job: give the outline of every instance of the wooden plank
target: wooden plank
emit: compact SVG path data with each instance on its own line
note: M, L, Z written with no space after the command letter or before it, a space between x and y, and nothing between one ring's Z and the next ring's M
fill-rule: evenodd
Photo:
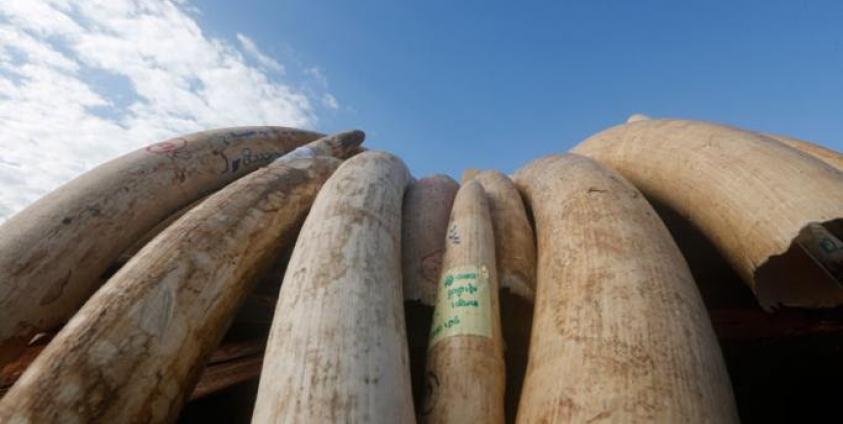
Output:
M203 398L247 381L257 379L260 375L261 368L263 359L263 355L251 355L234 359L220 363L212 364L205 368L199 381L195 387L190 397L191 401Z
M260 364L262 359L265 342L261 339L223 343L212 353L193 392L190 397L191 400L200 398L247 380L258 377L260 373ZM0 397L2 397L46 346L39 345L26 348L23 354L4 366L0 372Z

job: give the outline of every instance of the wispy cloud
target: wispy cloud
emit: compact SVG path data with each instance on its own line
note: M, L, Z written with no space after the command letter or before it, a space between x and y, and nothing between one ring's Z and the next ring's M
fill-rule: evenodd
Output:
M238 33L237 38L246 52L256 59L259 64L265 68L280 73L284 72L283 66L271 57L264 54L250 38L242 34Z
M329 93L324 93L322 97L322 104L326 107L330 109L334 109L335 110L339 108L339 104L337 100L334 96Z
M318 107L336 109L337 103L325 85L316 90L286 79L283 65L260 49L247 35L237 34L237 43L205 35L195 18L195 8L185 1L137 0L88 0L81 2L69 0L4 0L0 12L0 189L0 221L71 178L104 161L147 144L176 134L229 125L267 124L311 127L316 124Z

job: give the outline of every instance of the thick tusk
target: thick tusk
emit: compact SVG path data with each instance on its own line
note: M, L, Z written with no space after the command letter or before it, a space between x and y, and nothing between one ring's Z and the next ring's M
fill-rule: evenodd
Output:
M402 207L402 263L404 303L414 402L418 409L421 404L424 388L424 373L429 333L436 296L436 292L445 246L445 240L449 217L454 198L460 186L453 179L445 175L433 175L410 183L407 188Z
M368 151L346 161L327 182L319 194L302 229L286 271L268 341L253 417L254 423L285 422L373 422L396 423L413 422L413 409L401 283L401 215L402 197L411 176L401 160L387 153Z
M780 305L810 307L828 307L843 304L843 286L826 270L810 259L794 240L811 223L822 224L839 237L843 214L843 174L819 160L766 137L734 128L694 121L678 120L651 120L622 125L600 132L572 150L595 159L621 173L648 196L686 217L712 241L755 293L761 306L768 310Z
M11 218L0 227L0 309L4 315L0 323L0 366L15 356L35 333L54 329L69 319L103 281L101 277L120 254L147 231L178 209L244 175L299 146L321 137L316 133L280 127L244 127L201 132L151 145L98 166L47 195Z
M500 311L503 336L505 343L506 377L506 404L507 422L513 422L527 362L535 287L536 248L533 230L520 195L510 178L498 171L478 171L472 178L482 184L489 202L495 238L497 270L500 289Z
M365 132L358 130L348 131L326 136L305 145L297 148L285 155L286 160L304 156L333 156L341 159L345 159L356 154L362 149L361 145L365 137ZM173 213L150 229L133 243L116 259L114 268L118 268L129 260L144 246L162 231L183 215L206 199L210 194L197 199Z
M173 422L197 380L207 357L220 341L238 308L252 289L256 276L266 269L277 252L292 241L320 187L341 162L331 157L283 158L225 187L179 219L149 243L95 294L59 333L0 402L0 422L102 421L107 422Z
M445 253L430 337L426 367L426 397L420 415L421 421L432 423L504 423L504 398L505 370L500 322L494 236L488 202L482 186L475 181L468 181L457 193L449 222Z
M542 157L518 171L514 179L533 212L538 243L537 290L529 362L517 416L517 422L582 422L598 419L615 422L738 422L738 417L725 365L701 297L683 258L662 222L637 190L620 176L590 159L576 155Z

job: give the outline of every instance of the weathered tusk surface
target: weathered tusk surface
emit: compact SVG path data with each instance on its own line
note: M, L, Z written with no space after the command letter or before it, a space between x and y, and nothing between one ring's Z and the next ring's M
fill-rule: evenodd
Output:
M709 238L753 290L761 306L768 310L780 305L806 307L831 307L843 303L843 285L803 253L794 241L806 226L813 223L822 224L839 237L843 214L843 173L815 158L764 136L730 127L688 120L645 120L611 128L591 137L572 150L600 161L624 176L645 194L686 217Z
M201 132L151 145L98 166L47 195L0 225L0 309L3 315L0 325L0 365L14 357L35 333L54 329L64 323L104 281L102 277L123 251L166 217L193 201L264 165L297 147L321 137L318 133L280 127L240 127Z
M408 170L398 158L387 153L367 151L347 160L326 183L318 195L301 231L286 271L269 337L252 421L256 423L299 422L361 422L406 423L414 420L401 283L401 208L405 188L410 179Z
M454 198L460 185L447 175L433 175L411 182L408 186L404 197L402 211L402 266L404 303L414 400L417 411L423 399L425 361L427 353L428 339L436 296L436 292L445 246L445 240L449 217Z
M620 176L588 158L573 154L537 159L518 171L513 179L533 212L538 243L537 289L528 367L516 422L585 422L599 420L611 422L690 422L737 423L738 418L727 371L701 297L684 260L666 228L642 195Z
M94 295L59 333L0 402L0 422L173 422L196 382L209 355L223 336L235 313L254 285L255 279L284 245L291 243L320 187L341 162L333 157L282 158L226 186L177 220L149 243L102 287Z
M839 170L843 170L843 155L836 151L818 145L813 143L792 137L770 134L761 134L763 135L785 144L798 150L813 156L834 167Z
M420 421L430 423L504 423L504 400L505 370L499 310L499 290L495 260L495 242L488 200L481 185L475 181L469 181L462 186L456 196L449 223L442 271L438 286L436 306L432 323L426 365L426 396L420 415Z
M500 290L500 312L503 337L505 344L506 379L506 405L507 422L512 422L514 419L527 362L535 287L536 250L534 233L521 196L509 177L497 171L476 171L470 175L466 173L463 177L464 181L472 179L481 183L489 201L495 240L496 260Z

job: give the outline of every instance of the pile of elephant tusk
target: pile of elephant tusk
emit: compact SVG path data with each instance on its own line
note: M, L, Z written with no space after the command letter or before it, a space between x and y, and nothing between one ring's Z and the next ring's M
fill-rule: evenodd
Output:
M843 155L801 140L701 122L634 115L624 124L597 133L565 153L538 158L509 175L493 170L466 169L460 184L444 174L414 179L401 159L389 153L363 149L364 133L356 130L330 135L283 127L240 127L201 132L150 145L97 167L37 201L0 225L0 422L175 422L188 404L245 381L257 382L249 402L251 422L501 423L506 422L738 422L738 406L701 286L657 208L667 208L699 231L734 270L765 312L791 308L830 308L843 304Z

